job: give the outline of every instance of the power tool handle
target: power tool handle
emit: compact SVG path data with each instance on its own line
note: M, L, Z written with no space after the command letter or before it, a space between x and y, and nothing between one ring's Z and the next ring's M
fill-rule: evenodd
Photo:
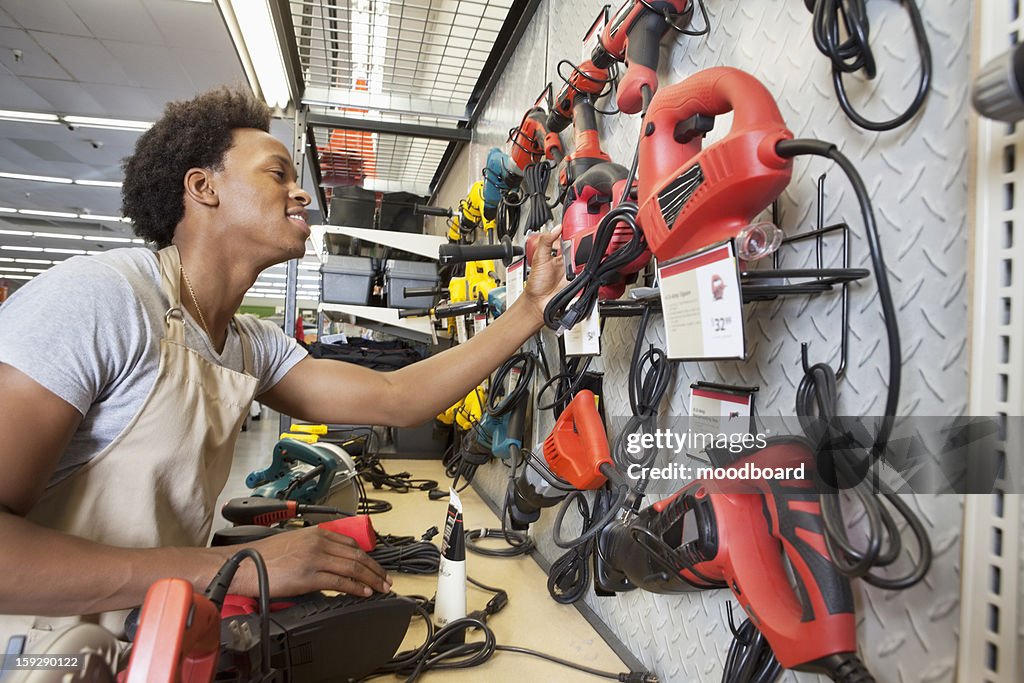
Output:
M642 88L646 85L652 93L658 90L657 70L660 56L660 43L669 27L664 17L654 12L648 11L639 16L629 29L626 50L627 71L619 85L617 104L622 113L633 114L640 112L642 108Z
M434 309L434 317L438 319L444 318L455 317L462 315L467 315L483 311L487 307L483 301L472 301L464 302L443 306L439 306Z
M712 116L734 112L732 128L733 133L749 129L759 128L784 127L784 120L772 96L762 83L748 73L729 67L713 67L700 72L679 83L659 91L652 100L644 124L654 124L655 134L664 137L664 128L686 120L697 114ZM668 128L673 134L675 128Z
M824 528L817 492L809 488L801 489L779 482L773 484L768 498L773 534L781 543L789 561L799 580L809 590L797 592L803 607L805 615L817 613L820 606L813 604L818 594L828 614L853 613L855 608L848 579L840 573L830 558L830 554L825 543Z
M296 501L290 501L259 497L243 497L230 499L222 508L222 515L227 521L240 525L253 524L267 526L295 517L298 513L298 505Z
M463 263L473 261L500 259L506 266L510 264L515 256L524 254L522 247L513 246L510 240L504 238L501 243L492 245L472 245L444 244L439 246L439 260L440 264L457 263Z
M453 215L451 209L444 207L438 207L416 204L414 207L414 214L441 217L450 217Z

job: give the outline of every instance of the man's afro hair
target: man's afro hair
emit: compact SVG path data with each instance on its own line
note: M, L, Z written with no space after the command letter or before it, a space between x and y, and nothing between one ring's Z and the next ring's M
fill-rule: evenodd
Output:
M271 113L268 107L245 89L222 87L197 96L193 100L169 103L162 118L138 138L133 155L123 160L122 214L133 221L135 234L161 248L170 246L177 225L184 216L184 175L189 168L221 169L225 155L231 146L233 129L252 128L269 132Z

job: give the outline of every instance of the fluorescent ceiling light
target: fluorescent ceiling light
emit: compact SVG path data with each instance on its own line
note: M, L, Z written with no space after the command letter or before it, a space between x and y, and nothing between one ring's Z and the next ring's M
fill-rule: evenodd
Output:
M25 272L25 268L15 267L0 266L0 271L9 272Z
M26 259L22 258L14 259L6 259L0 258L0 261L12 261L18 263L35 264L39 264L48 265L54 262L50 260L40 259Z
M149 129L153 124L152 122L81 116L62 116L61 119L64 123L72 126L81 127L135 131L141 132Z
M68 178L33 175L27 174L4 172L0 172L0 178L35 181L44 182L64 184L72 184L73 180Z
M99 187L122 188L122 182L118 181L89 180L87 179L75 179L74 184L78 185Z
M0 207L0 213L16 213L17 209L12 208L8 207Z
M32 234L35 237L40 237L62 239L67 239L82 240L83 236L78 234L60 233L36 232Z
M34 234L32 232L16 230L0 230L0 235L22 236L26 236L30 237Z
M30 268L26 268L25 271L27 273L41 273L46 272L46 269Z
M5 110L0 110L0 119L13 121L55 124L59 123L59 117L54 114Z
M24 275L12 274L10 275L4 275L2 279L32 280L35 276L33 275Z
M0 249L12 251L38 252L42 252L44 248L38 247L12 246L7 245L1 245Z
M247 55L251 66L251 71L247 69L247 75L254 90L261 92L264 99L270 107L287 108L291 98L282 50L278 42L267 0L221 0L220 5L239 53ZM237 31L231 31L231 23L237 24Z
M47 248L45 248L41 251L48 253L79 254L84 254L88 253L85 250L77 249Z
M25 215L48 217L61 218L78 218L78 214L66 212L52 211L29 209L19 209L17 213Z

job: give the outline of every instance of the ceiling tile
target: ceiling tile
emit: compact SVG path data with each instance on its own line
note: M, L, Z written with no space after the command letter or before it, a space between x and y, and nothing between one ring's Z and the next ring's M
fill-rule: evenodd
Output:
M0 28L0 63L15 76L47 78L69 80L73 77L65 70L36 42L28 31L11 28ZM20 57L16 57L14 50L20 51Z
M17 22L0 6L0 26L7 27L18 27Z
M163 45L209 50L233 51L231 40L219 11L214 4L163 0L145 0L144 4L164 38Z
M45 49L76 79L84 83L124 84L130 80L117 61L98 39L59 35L51 33L34 33L33 37Z
M3 106L10 109L46 112L51 110L50 104L42 97L16 77L0 69L0 90L3 94Z
M108 113L102 115L120 118L154 121L161 116L167 101L181 99L190 96L190 91L181 91L169 89L139 88L126 85L88 84L88 89L91 95L105 106Z
M48 31L67 35L82 36L91 36L90 31L75 14L64 0L4 0L3 8L21 27L31 30Z
M48 140L36 140L11 138L11 142L24 150L29 154L45 162L70 162L75 163L79 161L78 159L67 152L60 146Z
M171 49L178 62L189 76L195 93L202 92L223 85L248 84L240 62L233 51L230 55L220 52L180 48Z
M58 113L63 113L92 116L117 116L91 96L88 89L73 81L61 81L38 78L22 78L24 83L51 104L46 111Z
M114 41L102 41L103 44L119 63L132 82L145 86L187 91L193 88L192 82L170 49L166 47Z
M94 36L100 39L142 43L150 45L163 45L163 37L143 5L135 0L117 0L117 11L111 11L111 0L74 0L71 7L75 13L88 28Z

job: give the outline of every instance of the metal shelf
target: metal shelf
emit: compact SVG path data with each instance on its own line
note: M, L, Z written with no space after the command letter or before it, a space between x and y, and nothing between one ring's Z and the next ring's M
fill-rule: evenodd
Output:
M339 304L320 303L317 310L322 313L338 313L352 316L358 319L361 326L419 342L430 343L434 340L430 319L425 317L417 318L398 318L398 309L381 307Z
M446 237L412 233L330 225L311 226L311 235L309 239L313 249L323 263L327 255L324 246L325 234L339 234L397 249L428 258L437 259L439 247L447 242Z

